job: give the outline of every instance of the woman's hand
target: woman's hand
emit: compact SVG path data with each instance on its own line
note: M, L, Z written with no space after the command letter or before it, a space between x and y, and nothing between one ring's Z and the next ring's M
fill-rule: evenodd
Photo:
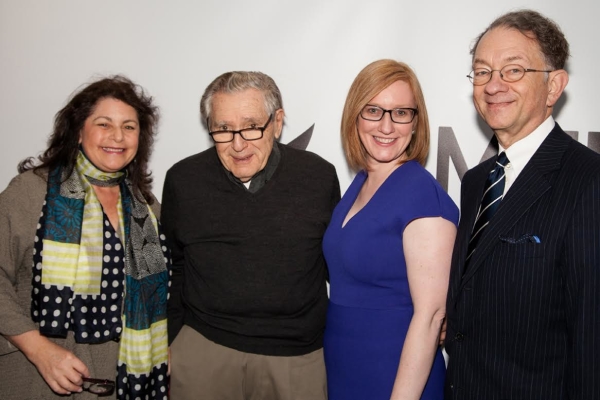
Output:
M52 390L58 394L67 395L73 392L82 392L82 377L89 377L89 371L85 364L71 352L52 342L45 337L40 335L38 331L30 331L19 335L7 337L7 339L23 352L28 359L35 365L38 371Z
M439 339L439 346L444 346L445 339L446 335L447 325L447 321L445 317L441 328Z

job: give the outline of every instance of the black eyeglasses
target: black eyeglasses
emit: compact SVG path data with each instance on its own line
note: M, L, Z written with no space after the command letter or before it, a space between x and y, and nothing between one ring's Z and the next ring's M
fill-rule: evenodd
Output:
M111 395L114 391L115 387L115 382L111 380L101 379L87 378L83 378L83 384L82 386L83 390L95 394L99 396L107 396Z
M392 121L399 124L406 124L411 123L414 119L414 117L418 114L418 110L413 108L396 108L391 110L387 110L377 106L367 104L361 111L360 116L364 119L370 121L379 121L383 118L386 113L389 113Z
M266 124L262 127L250 127L235 131L233 130L218 130L210 132L209 133L215 143L227 143L233 141L235 134L239 134L244 140L249 141L257 140L262 138L265 131L272 119L273 114L271 114ZM207 119L207 126L210 126L208 118Z
M486 68L477 68L471 71L471 73L467 76L473 85L478 86L486 84L491 80L494 71L498 71L502 80L512 83L521 80L527 72L541 72L546 73L553 72L553 70L541 70L525 68L517 64L509 64L498 70L493 70Z

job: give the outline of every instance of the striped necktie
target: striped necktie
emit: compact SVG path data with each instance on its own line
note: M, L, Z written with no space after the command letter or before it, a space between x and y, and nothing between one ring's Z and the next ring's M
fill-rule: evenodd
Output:
M497 210L504 195L505 181L505 167L509 161L505 153L503 151L497 158L494 169L490 173L486 181L484 192L472 232L468 247L468 255L465 262L468 263L476 248L479 240L494 214Z

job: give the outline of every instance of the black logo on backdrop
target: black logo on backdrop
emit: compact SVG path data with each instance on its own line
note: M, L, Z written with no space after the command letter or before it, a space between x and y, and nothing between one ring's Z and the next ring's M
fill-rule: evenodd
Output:
M466 163L461 149L455 135L454 130L450 127L440 127L438 133L438 141L437 164L436 179L447 192L448 190L450 167L451 160L460 181L469 168ZM591 149L600 153L600 132L589 132L587 146ZM480 162L485 160L497 153L497 142L493 137L481 157ZM579 135L579 131L566 131L573 139L578 140Z

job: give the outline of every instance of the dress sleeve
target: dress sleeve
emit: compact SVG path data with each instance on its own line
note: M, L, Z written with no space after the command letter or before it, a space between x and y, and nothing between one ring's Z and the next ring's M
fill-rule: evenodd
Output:
M403 208L406 219L403 224L402 230L411 222L417 219L432 217L441 217L457 225L459 217L459 212L458 208L454 202L430 173L420 166L415 166L411 172L395 185L395 198L390 201L395 202L400 196L403 200Z

